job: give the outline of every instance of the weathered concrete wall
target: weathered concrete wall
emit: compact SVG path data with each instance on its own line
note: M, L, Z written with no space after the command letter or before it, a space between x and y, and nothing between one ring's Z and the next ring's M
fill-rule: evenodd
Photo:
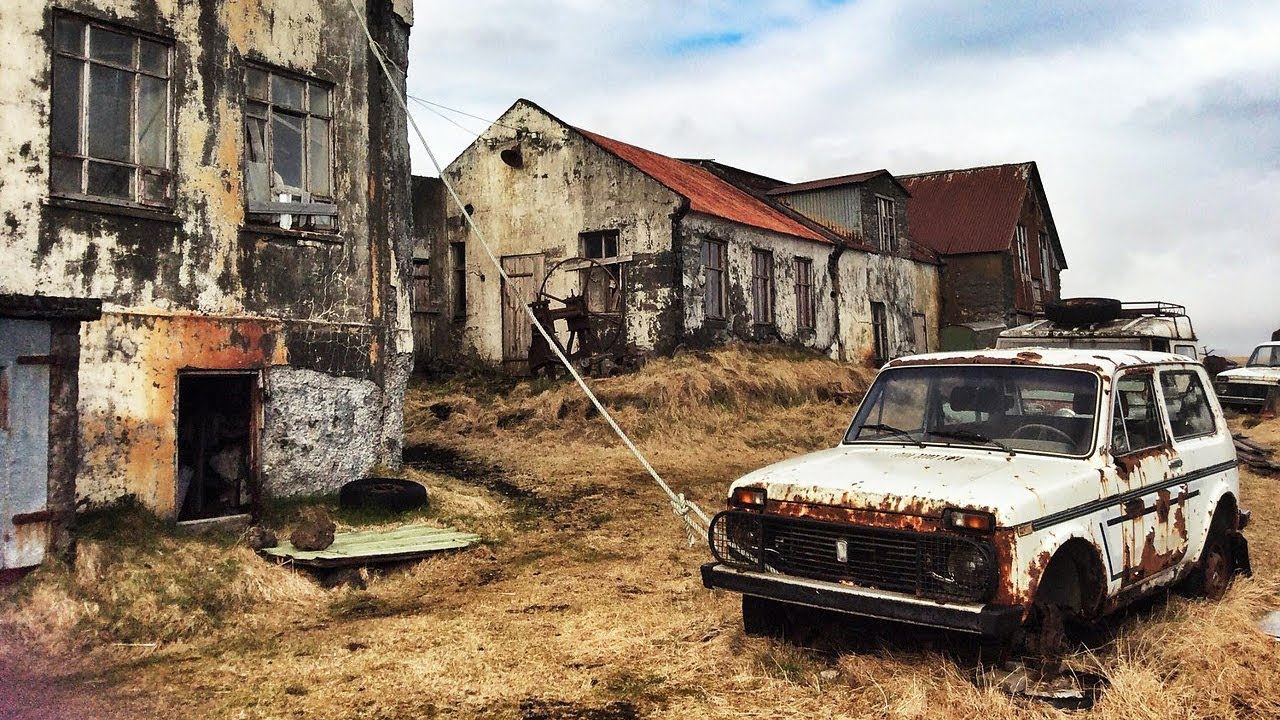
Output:
M696 213L687 215L680 221L684 296L684 331L687 343L697 346L717 344L732 338L793 344L828 352L836 342L835 305L830 277L827 272L828 260L836 246L796 238ZM701 255L701 246L704 238L726 243L728 270L726 274L727 300L724 319L706 318L705 311L706 274ZM754 249L768 250L774 254L775 320L771 326L759 326L753 314L752 278L752 254ZM812 263L815 304L814 329L803 329L798 326L795 274L796 258L808 258Z
M398 463L401 402L413 351L408 304L408 151L405 121L368 54L364 34L348 4L321 0L132 0L58 0L53 3L5 3L0 9L0 30L8 51L0 57L0 150L8 163L1 188L0 291L102 297L104 320L82 328L81 402L84 460L78 482L81 495L102 500L133 492L164 514L173 512L175 477L175 399L179 370L234 369L259 371L269 383L275 368L308 369L325 378L265 398L267 414L303 404L314 394L349 393L353 382L379 422L354 429L330 450L364 458L371 447L380 462ZM172 40L172 162L175 176L171 208L148 208L55 196L50 191L51 46L55 8ZM244 68L249 60L331 83L334 201L338 232L307 232L247 224L243 157ZM407 26L386 1L361 2L381 43L401 66L407 53ZM281 494L317 488L293 483L312 462L299 454L264 458L267 485ZM330 489L363 471L360 461L323 480Z
M840 256L838 267L840 298L840 336L842 344L833 355L847 360L871 365L874 355L874 340L870 302L885 303L887 319L888 358L916 353L912 330L912 315L918 313L936 317L938 285L934 266L887 254L847 251ZM936 347L936 321L930 331Z
M972 254L947 256L942 267L942 287L941 291L942 325L953 325L986 320L1009 323L1014 305L1014 280L1015 264L1011 253L976 253Z
M530 103L520 100L445 170L465 204L472 205L474 220L497 256L542 254L548 273L556 262L580 255L579 233L603 230L618 230L620 255L630 257L624 283L626 343L642 349L663 349L679 332L672 218L681 210L681 197ZM466 243L467 315L462 321L463 351L494 363L502 361L502 292L500 276L455 206L447 208L448 241ZM552 272L547 291L560 298L580 290L577 272ZM517 138L514 128L519 128L523 167L514 168L501 161L500 149ZM447 258L447 245L432 256ZM452 318L442 317L441 322L456 322Z
M861 208L860 215L862 222L860 239L875 248L879 248L879 209L877 203L879 195L893 200L896 226L897 249L892 253L902 257L910 257L910 245L908 237L908 198L904 190L887 175L879 175L865 181L859 185Z

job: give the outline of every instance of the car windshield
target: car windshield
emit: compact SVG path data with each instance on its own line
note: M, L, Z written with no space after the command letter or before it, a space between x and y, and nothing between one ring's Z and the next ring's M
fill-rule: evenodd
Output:
M870 389L845 438L845 443L899 443L990 447L999 450L1085 456L1092 450L1098 389L1098 376L1085 371L1052 368L987 365L964 366L951 365L894 368L883 371Z
M1247 366L1254 367L1280 367L1280 345L1264 345L1256 348L1247 362Z

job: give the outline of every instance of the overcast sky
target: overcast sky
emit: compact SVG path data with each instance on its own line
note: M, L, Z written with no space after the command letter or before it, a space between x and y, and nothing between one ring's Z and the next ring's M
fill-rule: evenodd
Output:
M1165 1L1108 3L1106 9L1080 11L1074 1L1045 0L1015 4L903 0L683 1L622 3L593 0L452 1L416 0L409 73L410 94L491 120L524 96L570 123L671 156L709 158L792 182L885 167L896 174L1030 160L1037 161L1069 264L1063 276L1064 293L1185 303L1205 346L1242 355L1280 326L1280 2L1205 4ZM418 105L412 110L442 164L450 162L488 123L445 112L460 128ZM436 174L421 149L415 146L415 173Z

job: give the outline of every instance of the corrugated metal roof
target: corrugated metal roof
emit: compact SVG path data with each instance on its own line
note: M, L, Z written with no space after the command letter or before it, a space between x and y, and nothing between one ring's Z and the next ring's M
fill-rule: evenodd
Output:
M627 162L690 201L690 210L751 226L823 243L833 243L831 239L808 227L704 168L596 134L580 128L574 128L579 132L605 150Z
M1033 166L1031 162L907 175L898 178L911 194L908 206L911 239L944 255L986 252L1003 252L1010 248Z
M787 194L860 183L879 176L885 175L899 184L902 185L886 168L872 171L809 181L777 187L770 190L768 195L783 195Z
M320 568L339 567L416 559L436 552L469 547L482 539L479 535L457 531L451 528L437 528L416 524L385 530L367 530L335 533L332 544L320 551L307 551L296 549L287 540L276 546L262 550L263 554L300 565Z

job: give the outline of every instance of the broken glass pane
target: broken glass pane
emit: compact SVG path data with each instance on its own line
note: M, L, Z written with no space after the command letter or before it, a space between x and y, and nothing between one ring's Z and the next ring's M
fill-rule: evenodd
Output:
M131 67L135 67L133 55L135 40L130 36L96 27L92 27L90 33L90 55L93 59Z
M90 65L88 115L88 154L93 157L123 161L131 161L132 78L133 73L99 65Z
M329 90L323 87L315 84L310 84L309 88L310 96L310 112L313 114L327 116L330 114L329 107Z
M53 60L52 101L51 115L52 133L51 137L52 149L57 152L80 153L79 131L81 115L80 111L82 87L81 74L84 62L56 56Z
M310 184L308 189L315 195L330 196L330 170L331 166L329 148L329 121L310 117L308 166Z
M143 170L141 189L142 201L152 203L168 203L170 182L171 176L169 172L160 170Z
M145 76L139 76L138 110L139 114L138 131L138 163L154 167L167 167L167 121L168 115L167 80Z
M55 24L55 46L59 51L71 53L80 56L84 56L84 47L83 36L85 24L81 21L66 17L58 17Z
M248 68L245 75L246 85L246 95L250 98L259 99L264 101L268 99L268 86L267 75L264 71L253 68Z
M267 158L265 148L265 136L266 120L246 115L245 122L245 154L246 166L245 171L247 199L254 201L270 201L267 173Z
M282 185L287 188L299 190L303 187L302 182L303 158L303 118L277 112L273 114L271 128L271 151L275 185Z
M125 199L133 199L133 176L134 172L132 168L121 166L90 162L88 170L88 194Z
M304 87L303 82L286 77L272 74L271 79L272 104L298 110L306 110L303 103Z
M168 47L163 44L143 39L139 39L139 66L144 71L167 77L169 73L168 52Z
M67 193L83 193L81 169L84 161L54 156L52 160L51 169L51 184L53 191Z

